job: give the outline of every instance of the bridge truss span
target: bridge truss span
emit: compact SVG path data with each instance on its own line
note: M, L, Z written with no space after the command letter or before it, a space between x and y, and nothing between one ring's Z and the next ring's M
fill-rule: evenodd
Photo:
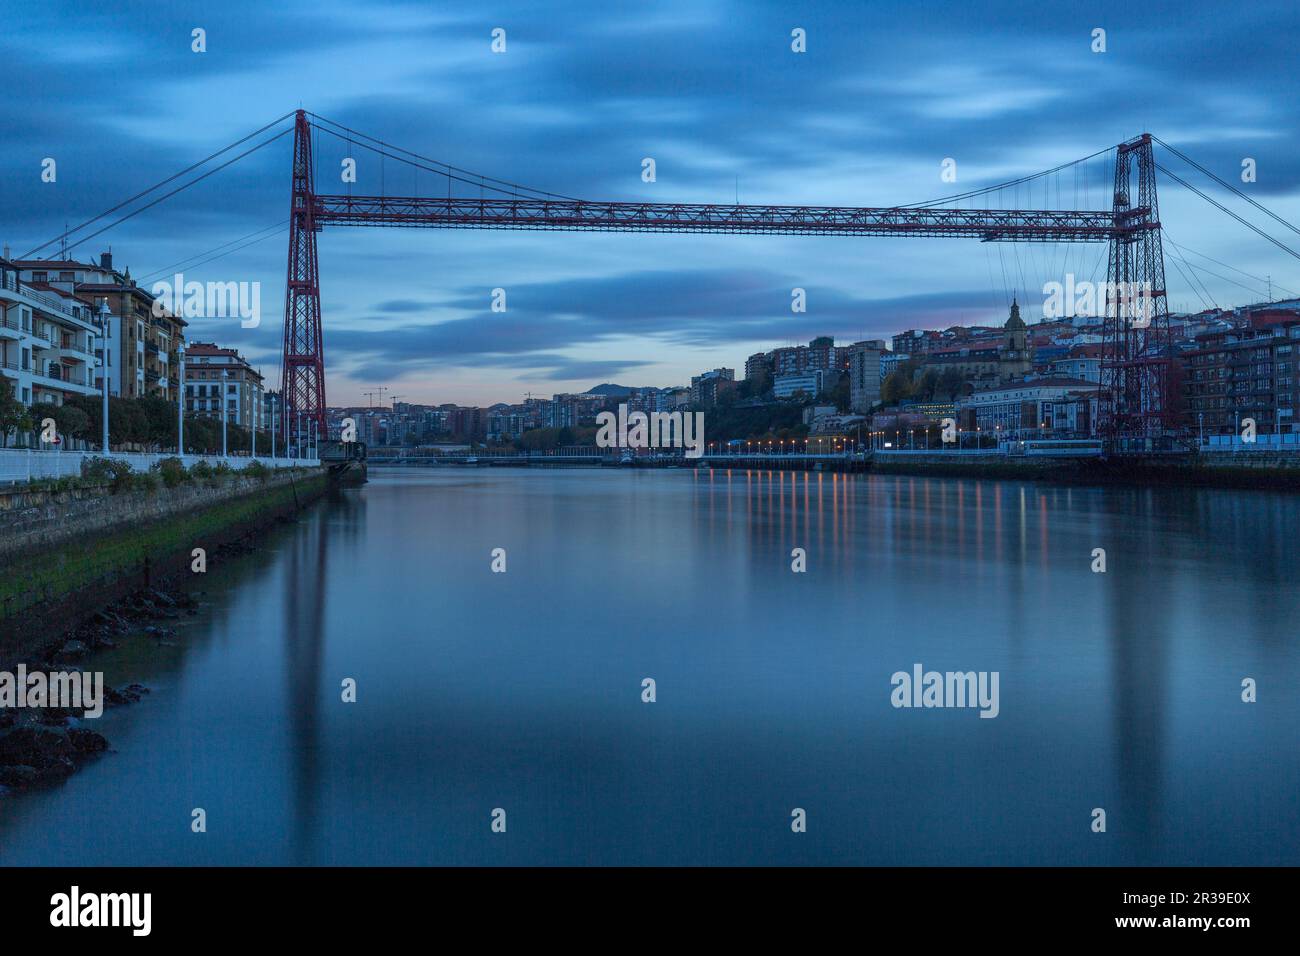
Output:
M1118 232L1147 227L1138 210L1128 215L1134 225L1116 224L1113 212L1077 210L974 210L927 207L854 207L611 202L510 198L447 198L314 195L313 218L320 225L389 226L424 228L746 234L947 237L974 238L986 241L1107 242Z
M301 110L296 112L282 374L283 414L286 431L310 420L326 436L324 361L316 235L324 226L351 226L502 230L967 238L988 242L1109 242L1108 289L1118 289L1106 327L1105 384L1114 398L1097 395L1102 428L1111 440L1157 437L1173 427L1169 404L1168 321L1151 136L1147 133L1118 146L1113 203L1105 209L958 208L950 203L990 197L994 190L1013 187L1087 161L1090 157L1008 183L977 189L930 203L891 207L625 202L599 202L565 197L474 174L419 156ZM316 193L312 173L312 136L315 129L346 139L379 154L446 177L448 193L445 197L344 195ZM452 182L478 188L477 198L452 195Z

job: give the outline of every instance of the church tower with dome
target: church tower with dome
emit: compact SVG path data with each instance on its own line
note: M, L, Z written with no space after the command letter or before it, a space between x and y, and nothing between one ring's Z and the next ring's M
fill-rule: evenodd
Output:
M1002 382L1021 379L1032 371L1032 356L1028 341L1028 332L1026 324L1021 317L1018 303L1014 298L1008 319L1004 326L1003 341L998 353L998 374Z

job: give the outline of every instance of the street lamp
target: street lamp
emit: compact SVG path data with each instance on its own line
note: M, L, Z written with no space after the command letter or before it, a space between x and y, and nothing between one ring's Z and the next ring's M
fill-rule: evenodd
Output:
M177 456L183 458L184 450L183 426L185 403L185 350L184 345L178 345L178 447Z
M270 421L271 429L271 457L273 461L276 457L277 450L276 445L276 395L270 395L271 411Z
M106 299L100 302L101 346L102 389L102 452L106 458L109 454L109 409L110 371L109 350L111 334L111 318Z
M223 369L221 375L222 382L221 393L222 429L222 457L226 458L228 454L227 441L227 400L226 396L228 375L228 370Z

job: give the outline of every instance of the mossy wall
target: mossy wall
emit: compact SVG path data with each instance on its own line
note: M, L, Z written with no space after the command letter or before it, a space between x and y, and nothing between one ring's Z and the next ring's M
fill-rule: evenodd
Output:
M276 476L264 482L238 488L210 488L207 499L193 501L193 489L186 489L192 505L188 510L140 520L105 531L90 531L52 546L11 557L0 569L0 663L18 660L106 604L140 586L162 582L181 573L189 574L192 549L202 546L210 555L221 545L244 536L312 502L324 493L329 480L323 471L306 476ZM180 489L159 489L155 494L163 505L170 493L182 493ZM121 502L119 506L134 513L137 503ZM113 508L111 496L101 503L102 508Z

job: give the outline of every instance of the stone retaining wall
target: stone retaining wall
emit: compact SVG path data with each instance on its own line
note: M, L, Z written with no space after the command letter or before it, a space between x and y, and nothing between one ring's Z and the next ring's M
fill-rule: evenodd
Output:
M86 540L98 534L208 507L216 503L305 480L303 472L270 473L265 479L228 476L212 486L200 479L193 479L171 488L163 486L147 491L137 490L112 495L107 486L59 492L0 491L0 566L72 540Z

